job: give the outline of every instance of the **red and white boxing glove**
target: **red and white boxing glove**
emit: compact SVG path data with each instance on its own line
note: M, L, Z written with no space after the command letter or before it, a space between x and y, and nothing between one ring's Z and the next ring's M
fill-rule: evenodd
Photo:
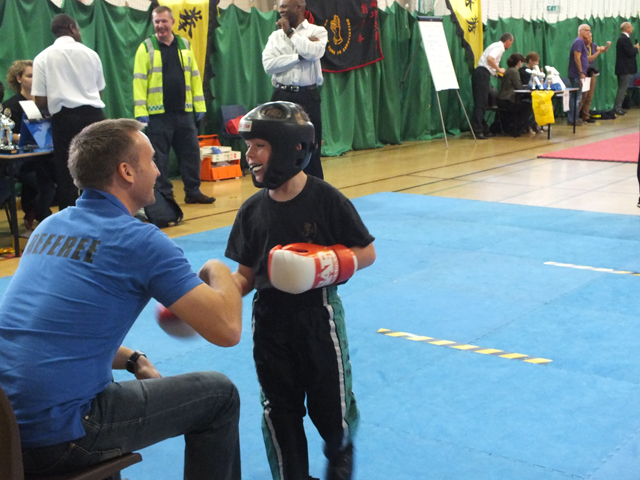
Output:
M156 314L158 324L168 335L179 338L190 338L198 335L198 333L187 323L161 304L158 302Z
M270 250L268 265L268 272L271 283L275 288L291 294L299 294L309 290L343 282L350 278L357 269L357 259L352 250L341 245L336 245L329 247L305 243L295 243L283 247L279 245Z

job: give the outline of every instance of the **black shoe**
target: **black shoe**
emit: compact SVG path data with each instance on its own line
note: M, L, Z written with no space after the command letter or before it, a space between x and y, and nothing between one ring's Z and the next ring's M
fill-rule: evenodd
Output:
M185 203L188 204L209 204L214 203L216 199L214 197L210 197L203 194L203 193L199 192L199 193L193 196L188 196L190 195L185 196Z
M476 139L482 140L486 140L489 138L484 134L483 133L481 134L476 135Z
M351 480L353 468L353 446L351 443L346 449L335 456L330 460L327 469L326 480Z
M616 109L615 112L618 115L624 115L627 113L624 110L620 109Z
M583 120L588 123L596 123L596 120L592 118L588 118L588 119Z

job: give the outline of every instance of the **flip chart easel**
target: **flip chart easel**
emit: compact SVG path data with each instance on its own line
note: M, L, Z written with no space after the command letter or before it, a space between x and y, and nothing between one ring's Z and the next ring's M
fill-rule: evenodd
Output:
M476 142L477 140L459 93L459 86L451 58L442 22L442 18L435 17L417 16L422 37L424 47L436 92L441 120L446 145L448 149L447 135L439 96L439 92L445 90L455 90L461 105L471 132Z

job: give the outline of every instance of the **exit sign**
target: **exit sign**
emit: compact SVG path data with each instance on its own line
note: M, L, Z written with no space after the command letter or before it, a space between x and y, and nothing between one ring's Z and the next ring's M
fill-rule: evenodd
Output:
M550 12L558 12L559 10L559 5L547 5L547 11Z

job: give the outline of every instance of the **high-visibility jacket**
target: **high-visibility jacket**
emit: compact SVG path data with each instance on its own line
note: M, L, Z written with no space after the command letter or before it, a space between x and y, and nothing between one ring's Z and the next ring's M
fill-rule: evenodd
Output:
M134 66L133 85L134 107L134 117L138 117L164 113L162 70L162 59L157 38L152 35L140 45L136 53ZM187 40L176 35L185 81L185 112L206 112L206 107L203 92L202 82L195 58Z

